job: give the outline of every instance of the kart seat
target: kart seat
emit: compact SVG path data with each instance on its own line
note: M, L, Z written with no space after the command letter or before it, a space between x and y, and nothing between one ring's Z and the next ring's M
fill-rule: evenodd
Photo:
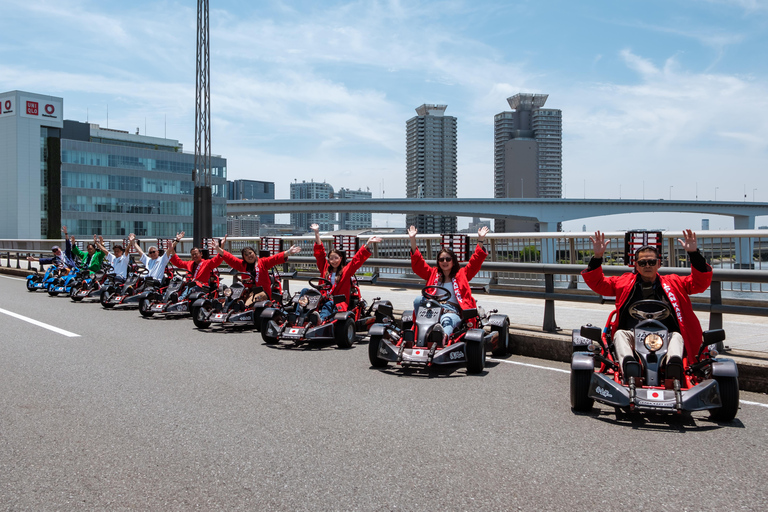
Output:
M462 312L461 317L462 321L467 321L475 318L478 316L477 309L473 308L471 309L463 309Z

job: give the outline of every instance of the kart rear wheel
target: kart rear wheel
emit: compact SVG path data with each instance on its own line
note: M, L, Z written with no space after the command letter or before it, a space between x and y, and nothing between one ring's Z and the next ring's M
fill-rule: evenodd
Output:
M206 310L201 306L192 306L192 315L193 321L196 327L203 329L210 327L211 322L206 320L208 318Z
M591 370L576 370L572 369L570 379L570 396L571 406L574 411L583 412L587 412L591 410L594 404L594 400L588 396L591 379L594 372Z
M504 357L507 355L509 348L509 321L510 320L506 319L501 326L492 326L491 330L499 333L499 340L495 349L492 350L492 356L497 358Z
M382 340L382 336L377 335L375 336L371 336L368 347L368 353L370 362L372 367L378 368L382 368L387 367L388 361L381 358L378 354L380 346Z
M348 348L352 347L356 338L355 323L353 318L347 318L342 325L337 321L335 325L335 330L334 332L338 348Z
M269 336L267 333L269 323L269 319L262 319L261 324L260 330L263 341L267 344L276 344L278 341L277 337Z
M467 374L479 374L485 369L485 358L486 354L485 349L485 343L481 341L482 342L467 342L466 346L467 368Z
M115 304L110 303L108 302L110 298L112 295L108 290L104 290L100 295L100 302L103 308L108 309L113 308Z
M155 313L150 310L151 306L150 301L146 298L142 298L139 302L139 311L142 317L152 317Z
M734 419L738 411L739 405L739 398L738 377L715 377L719 388L722 405L721 407L710 411L710 418L715 421L728 422Z

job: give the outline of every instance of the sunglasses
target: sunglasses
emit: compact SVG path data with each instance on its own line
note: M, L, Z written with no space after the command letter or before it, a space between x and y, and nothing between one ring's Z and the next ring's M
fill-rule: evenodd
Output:
M452 258L450 257L442 257L437 259L439 260L437 261L442 262L448 262L452 261Z
M641 267L650 266L656 266L658 262L658 259L654 258L655 259L647 259L639 260L637 261L637 265Z
M158 251L156 250L151 250L150 249L149 254L158 253Z

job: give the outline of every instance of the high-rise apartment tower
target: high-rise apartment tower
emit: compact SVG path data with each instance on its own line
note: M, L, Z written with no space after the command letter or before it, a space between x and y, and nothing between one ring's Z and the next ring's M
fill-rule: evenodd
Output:
M437 105L425 104L415 109L418 115L406 121L406 194L408 198L457 198L457 118L444 115L447 105ZM428 215L406 215L406 226L414 225L422 233L456 233L457 225L456 216Z
M558 109L547 109L543 107L549 95L543 94L520 93L508 98L508 102L513 111L498 113L494 119L494 198L560 198L562 191L562 112ZM539 231L538 223L530 221L520 221L503 219L495 219L495 232L516 232Z

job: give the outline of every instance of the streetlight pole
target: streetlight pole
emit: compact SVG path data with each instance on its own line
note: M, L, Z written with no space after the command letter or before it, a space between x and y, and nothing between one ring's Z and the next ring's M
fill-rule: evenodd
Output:
M669 198L671 201L672 197L672 192L673 186L670 186L669 189Z
M753 188L753 202L755 202L755 192L757 189L758 188Z
M714 199L716 202L717 198L717 191L719 188L720 187L715 187L715 195Z

